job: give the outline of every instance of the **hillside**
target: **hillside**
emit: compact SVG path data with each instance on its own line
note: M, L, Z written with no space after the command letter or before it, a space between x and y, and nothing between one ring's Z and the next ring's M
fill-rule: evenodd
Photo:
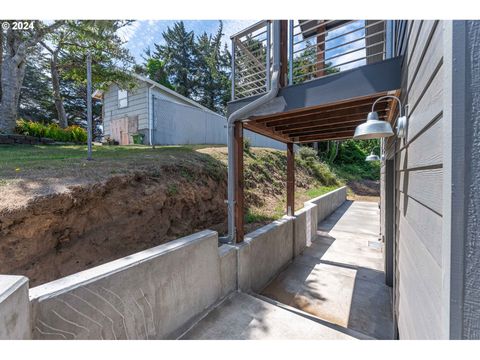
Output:
M95 147L94 161L85 161L85 146L2 146L0 150L0 205L0 273L27 274L34 286L168 241L207 228L226 233L226 172L227 153L225 147L202 147L196 146L151 148L140 146L111 146ZM248 232L283 215L285 206L286 154L280 151L265 149L247 149L245 156L246 212L246 232ZM319 195L341 185L341 181L322 163L313 157L297 155L297 208L301 208L305 200Z

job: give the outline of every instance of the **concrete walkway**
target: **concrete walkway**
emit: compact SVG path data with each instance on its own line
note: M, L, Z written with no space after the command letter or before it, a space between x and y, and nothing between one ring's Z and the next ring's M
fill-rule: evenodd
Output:
M281 273L258 295L235 292L229 296L187 332L181 339L362 339L393 339L390 290L384 283L382 244L378 241L379 227L379 212L377 203L347 201L319 226L317 239Z
M245 293L235 292L229 296L183 336L180 339L211 340L307 340L333 340L340 339L353 340L357 337L335 329L334 327L326 326L284 309Z
M384 263L382 251L382 243L378 241L379 227L379 211L377 203L347 201L323 222L319 226L317 239L284 271L262 291L262 295L303 311L327 322L379 339L393 339L390 288L384 284Z

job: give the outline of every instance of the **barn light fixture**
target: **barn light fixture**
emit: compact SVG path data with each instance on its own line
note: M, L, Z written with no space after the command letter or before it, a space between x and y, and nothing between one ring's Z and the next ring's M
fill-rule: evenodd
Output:
M366 158L365 161L370 161L368 162L376 161L380 161L380 157L378 155L374 154L373 150Z
M355 132L353 138L359 140L371 139L389 137L394 135L391 124L386 121L380 120L377 112L374 111L376 103L379 101L386 98L391 98L396 100L399 104L400 113L400 117L397 122L397 135L400 137L404 137L406 128L406 116L403 115L401 102L399 98L395 96L391 95L387 95L379 98L373 103L372 107L372 111L368 113L367 119L365 123L363 123L356 127Z

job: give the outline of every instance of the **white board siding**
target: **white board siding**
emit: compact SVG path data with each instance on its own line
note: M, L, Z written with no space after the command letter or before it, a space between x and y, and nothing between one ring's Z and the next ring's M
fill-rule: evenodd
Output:
M396 172L395 247L395 291L397 298L395 309L398 321L399 337L403 339L437 339L443 337L441 312L442 304L442 228L443 144L443 39L442 22L433 21L412 21L408 27L408 44L402 71L402 101L409 106L407 141L387 139L387 158L395 157Z

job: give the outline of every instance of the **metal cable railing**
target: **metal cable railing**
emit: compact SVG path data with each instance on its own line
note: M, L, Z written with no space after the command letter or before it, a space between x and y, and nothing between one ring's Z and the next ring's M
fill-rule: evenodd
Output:
M327 76L357 67L383 60L386 56L385 38L386 26L384 20L300 20L296 21L290 20L288 26L288 58L288 72L287 76L289 85L297 84ZM272 51L271 21L265 19L232 36L232 100L264 93L268 90L271 73Z

